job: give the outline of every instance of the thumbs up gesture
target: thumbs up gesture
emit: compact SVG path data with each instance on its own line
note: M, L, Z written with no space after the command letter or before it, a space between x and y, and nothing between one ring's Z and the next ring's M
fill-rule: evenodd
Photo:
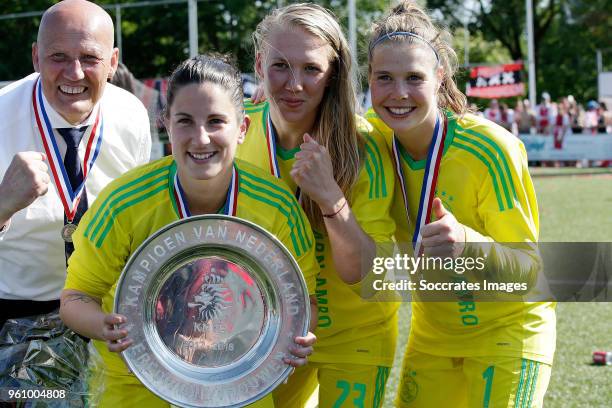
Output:
M422 245L425 256L440 257L450 257L455 258L461 255L465 246L465 229L463 225L458 222L451 212L445 209L440 199L435 197L432 206L432 212L437 220L426 225L421 229Z

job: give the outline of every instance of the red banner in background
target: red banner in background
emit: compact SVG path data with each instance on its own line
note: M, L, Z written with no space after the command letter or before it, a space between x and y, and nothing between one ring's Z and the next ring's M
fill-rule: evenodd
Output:
M515 63L492 66L480 66L472 68L469 81L466 85L466 95L471 97L490 98L488 99L519 96L525 94L525 87L522 81L522 72L523 66L522 62L515 62Z

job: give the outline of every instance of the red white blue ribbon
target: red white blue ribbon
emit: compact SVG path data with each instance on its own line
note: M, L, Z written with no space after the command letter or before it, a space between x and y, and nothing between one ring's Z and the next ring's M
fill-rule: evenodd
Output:
M232 216L236 216L237 210L238 184L238 175L235 167L232 167L232 176L225 203L223 210L223 214ZM174 178L174 190L173 192L175 200L177 204L178 214L180 219L187 218L191 216L186 197L178 176L178 172L176 172Z
M431 218L431 210L434 197L441 160L443 153L447 127L447 120L445 115L442 121L438 115L435 125L431 143L429 148L421 190L416 226L413 232L412 244L415 251L416 256L421 255L421 243L422 239L421 232L422 227L429 223ZM406 180L403 171L401 162L399 148L400 150L399 140L394 135L393 142L393 153L396 169L396 173L399 179L406 212L406 216L408 220L408 225L411 225Z
M229 189L227 194L225 206L223 211L225 215L236 216L237 210L238 188L238 175L235 167L232 167L232 176Z
M83 172L83 182L73 191L72 187L64 166L63 159L58 147L51 123L47 114L44 104L42 93L42 85L39 77L33 89L32 100L36 123L38 129L41 136L48 162L63 205L66 216L69 223L73 220L77 210L78 204L83 193L86 179L99 154L103 138L103 122L100 105L97 106L96 118L93 125L88 126L83 139L87 141L84 159L82 166Z
M178 214L180 219L187 218L191 216L186 200L184 191L183 190L178 177L178 172L176 172L174 179L174 188L173 192L175 200L177 204Z
M270 166L270 170L272 175L277 178L282 178L277 158L276 151L276 135L271 118L271 115L268 113L266 120L267 125L265 130L266 136L266 140L268 153ZM299 186L298 186L295 193L297 199L301 204L301 190Z
M270 168L271 173L274 177L279 178L281 177L280 170L276 155L276 136L271 119L271 116L268 112L267 119L267 125L265 130L268 154L269 158Z

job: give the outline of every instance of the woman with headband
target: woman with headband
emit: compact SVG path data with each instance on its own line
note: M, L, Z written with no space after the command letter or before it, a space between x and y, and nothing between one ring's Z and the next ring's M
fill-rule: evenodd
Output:
M453 81L456 59L447 34L433 24L430 16L412 2L404 1L374 25L369 48L369 79L373 109L367 116L368 120L387 136L388 147L396 162L397 183L393 213L397 228L396 235L407 253L455 261L471 258L484 264L483 272L474 269L463 273L456 268L447 272L446 280L463 288L469 282L492 281L529 287L537 280L540 263L534 245L538 238L539 224L537 202L527 166L527 157L522 143L501 127L468 112L466 99ZM446 407L452 400L455 407L541 407L550 376L555 344L555 312L553 303L499 302L478 302L479 292L462 289L433 299L440 302L424 301L423 296L432 296L432 292L417 293L417 301L412 303L411 332L405 355L397 403L399 407ZM428 279L428 270L422 270L421 279ZM511 248L503 243L518 243Z
M285 181L297 196L310 220L315 234L317 257L321 270L317 283L318 316L317 343L307 366L297 369L287 384L274 392L276 407L303 407L319 383L319 407L369 406L378 408L382 404L385 384L395 353L397 303L362 300L360 280L370 271L379 243L389 243L395 228L390 215L394 178L392 164L381 136L368 134L365 121L356 117L354 108L355 94L351 80L352 60L347 42L335 17L322 7L311 4L294 4L274 11L259 24L254 34L256 58L255 69L263 85L267 102L245 106L252 121L245 141L238 151L238 157L255 164Z

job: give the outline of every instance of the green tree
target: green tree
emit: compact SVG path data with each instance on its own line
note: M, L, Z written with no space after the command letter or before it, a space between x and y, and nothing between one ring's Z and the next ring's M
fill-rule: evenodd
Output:
M188 56L188 18L187 3L160 5L151 5L144 7L129 7L129 3L135 3L139 0L98 0L98 5L110 7L106 10L115 20L116 16L115 8L110 6L119 3L128 6L121 9L123 54L122 59L137 77L167 76L177 64ZM253 56L250 36L257 23L276 5L277 1L263 0L254 1L240 0L211 0L198 2L199 52L214 51L236 54L240 68L251 72ZM32 72L31 55L31 45L35 40L40 19L40 15L31 17L11 18L3 19L0 28L0 51L4 57L0 63L0 80L14 80ZM0 3L0 16L27 12L42 11L57 2L50 0L32 0L27 2L18 0L7 0Z
M556 98L570 93L583 101L596 96L596 79L595 50L599 48L609 48L609 34L612 30L612 2L607 0L533 0L534 16L534 42L537 77L537 90L547 90ZM473 0L469 28L472 34L480 34L485 41L498 41L508 51L510 59L527 61L527 49L525 35L525 0ZM452 26L462 25L466 16L466 3L459 0L429 0L428 6L443 16L446 23ZM479 62L474 58L469 59L474 62ZM470 53L475 51L472 45Z
M126 8L122 9L123 60L130 69L138 77L167 76L178 63L188 57L188 12L186 3L148 7ZM268 1L258 1L230 0L218 1L213 0L198 3L198 34L199 52L215 51L234 54L242 70L252 71L252 52L250 45L250 36L256 24L276 2ZM111 3L115 0L106 0L102 3Z
M188 56L188 21L187 2L164 5L150 5L146 7L122 7L121 18L123 60L138 78L168 75L177 64ZM251 35L257 24L270 11L281 3L291 3L274 0L210 0L198 2L198 22L199 52L215 51L229 53L236 56L239 67L247 73L253 70L253 53ZM10 80L20 78L32 71L30 52L31 44L35 39L40 16L35 17L1 20L0 38L12 40L0 42L0 51L5 57L0 63L0 80ZM366 49L368 29L373 19L379 16L388 4L388 0L357 0L359 49ZM44 10L57 1L50 0L35 0L29 1L7 0L0 3L0 15ZM348 27L346 1L328 0L318 2L336 13L344 27ZM107 6L109 14L116 19L114 4L120 3L127 6L140 0L97 0L98 5ZM360 62L365 63L367 54L361 53Z
M508 51L512 59L516 60L523 59L526 51L523 35L525 28L526 13L524 0L491 0L487 1L479 0L474 1L472 11L467 11L465 7L466 2L458 0L429 0L428 6L441 12L447 22L452 25L462 25L467 12L470 22L470 31L481 32L484 38L489 41L499 41ZM560 13L563 0L533 0L534 30L534 42L537 56L538 47L553 21Z
M0 81L13 80L18 79L32 72L33 68L31 58L31 49L32 43L36 41L37 30L40 20L40 16L33 16L25 18L9 18L0 20L0 55L2 55L2 59L0 59ZM33 0L29 1L11 0L5 0L0 3L0 15L5 15L13 13L22 13L46 9L55 2L47 0Z
M570 94L574 95L583 103L590 99L597 99L597 81L596 50L610 48L610 32L612 32L612 2L599 0L591 1L571 1L566 4L562 13L553 22L547 34L542 40L539 52L538 81L537 85L539 90L549 90L554 98Z

